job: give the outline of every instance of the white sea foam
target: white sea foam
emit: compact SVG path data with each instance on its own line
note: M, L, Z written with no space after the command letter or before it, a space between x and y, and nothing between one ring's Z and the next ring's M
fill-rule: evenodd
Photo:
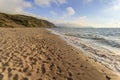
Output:
M89 57L95 60L96 61L97 61L105 66L110 69L118 73L119 75L120 73L120 55L118 55L104 47L99 46L101 45L96 45L93 43L88 42L83 39L77 37L64 35L65 34L60 33L57 31L49 29L49 31L50 31L55 34L58 35L67 42L71 45L78 48L82 50L83 52L84 53Z

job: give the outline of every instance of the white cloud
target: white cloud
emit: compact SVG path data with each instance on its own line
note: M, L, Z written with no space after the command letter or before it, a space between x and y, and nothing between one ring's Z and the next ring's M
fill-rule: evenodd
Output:
M3 12L10 13L14 13L19 14L24 13L24 8L27 8L32 6L31 3L27 2L24 0L0 0L0 11Z
M120 13L120 0L110 0L112 1L108 2L107 3L103 10L101 11L100 11L105 17L113 19L119 19L120 21L120 15L119 17ZM108 18L108 20L109 20L109 19Z
M51 0L35 0L35 2L37 5L44 6L50 6Z
M73 20L69 22L73 24L72 25L76 26L77 27L83 26L94 27L98 27L96 28L102 27L106 27L110 28L115 27L120 27L119 19L115 19L111 18L113 19L110 18L110 19L103 17L95 17L95 19L92 19L86 16L80 16L80 17L72 19Z
M58 5L60 4L64 4L68 2L65 0L35 0L35 3L40 6L44 7L48 7L51 6L52 3L54 3Z
M79 16L79 17L68 19L70 20L65 19L51 20L52 22L59 26L70 27L93 27L97 28L104 27L102 28L106 27L111 28L117 27L120 27L119 19L115 20L116 19L109 19L109 20L103 17L97 17L94 19L89 18L86 16Z
M67 10L67 15L70 16L74 15L75 13L74 9L71 7L69 7L65 10Z
M89 19L87 16L82 16L75 18L70 21L70 23L73 23L71 24L77 26L75 27L86 26L91 26Z
M46 17L38 16L40 15L35 15L35 14L24 11L25 8L31 8L32 6L32 4L28 2L27 2L24 0L0 0L0 12L8 13L13 14L20 14L27 15L35 17L42 19L48 20L47 19Z
M65 18L70 17L74 15L75 15L75 11L74 8L70 7L68 7L65 9L66 10L62 12L60 16L57 12L54 11L50 11L50 15L51 14L55 17L53 18L62 19L67 19Z
M120 0L109 0L111 1L107 0L107 2L106 6L103 10L107 12L113 13L120 12Z
M88 18L87 16L83 16L78 18L77 18L74 20L73 21L74 25L79 25L80 27L80 25L84 26L93 27L99 28L100 27L106 27L110 28L115 27L120 27L119 19L117 19L109 18L109 19L105 17L95 17L95 19Z
M90 24L88 20L88 17L86 16L79 16L81 17L72 18L68 20L64 19L52 20L52 23L53 21L56 25L60 26L71 27L78 27L85 26L89 26Z
M65 18L69 16L73 16L75 14L75 10L71 7L67 7L65 12L63 16L63 18Z
M116 11L119 10L120 10L120 0L113 0L112 3L111 9Z

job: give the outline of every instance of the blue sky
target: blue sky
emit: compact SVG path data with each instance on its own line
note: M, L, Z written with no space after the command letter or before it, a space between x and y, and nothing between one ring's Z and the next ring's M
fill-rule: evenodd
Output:
M0 0L0 11L3 12L18 14L22 14L34 16L40 18L46 19L56 24L57 25L77 27L85 26L100 27L120 27L120 0Z

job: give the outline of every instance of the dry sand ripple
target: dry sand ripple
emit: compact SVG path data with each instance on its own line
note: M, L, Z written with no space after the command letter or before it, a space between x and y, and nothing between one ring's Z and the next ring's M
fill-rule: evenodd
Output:
M111 71L107 69L103 66L86 57L79 51L70 46L65 42L59 38L55 35L51 34L51 33L44 29L34 28L19 28L15 29L9 28L1 28L0 31L0 80L119 80L119 78L113 73Z

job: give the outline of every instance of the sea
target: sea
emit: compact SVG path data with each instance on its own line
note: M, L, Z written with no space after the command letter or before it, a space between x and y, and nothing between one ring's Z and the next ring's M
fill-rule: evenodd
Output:
M90 58L91 58L96 61L100 63L106 67L118 73L119 75L120 73L120 28L71 28L57 27L59 28L54 28L48 29L48 30L57 35L58 35L68 43L73 46L79 49Z

